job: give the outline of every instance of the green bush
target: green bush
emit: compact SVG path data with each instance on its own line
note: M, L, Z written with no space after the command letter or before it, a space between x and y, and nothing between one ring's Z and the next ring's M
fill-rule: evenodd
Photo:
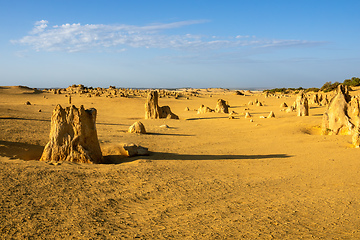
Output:
M338 82L333 83L329 82L327 82L319 89L324 92L329 92L335 90L340 83Z
M298 88L277 88L264 90L263 92L265 92L273 94L278 93L287 94L293 92L293 91L298 92L301 90L304 90L304 88L300 87Z
M350 78L352 79L348 79L344 80L343 84L349 86L360 86L360 78L354 77Z
M321 90L318 88L316 88L312 87L314 88L309 88L304 91L307 92L317 92Z
M285 88L277 88L273 89L268 89L263 91L263 92L272 93L270 94L281 93L287 93L287 89Z
M305 90L305 92L317 92L321 90L321 91L325 92L329 92L337 89L338 85L342 84L340 82L336 82L332 83L331 81L328 82L326 82L320 89L318 88L311 88L305 89L301 87L297 88L277 88L264 90L263 92L272 93L272 94L279 93L286 94L292 92L297 93L301 90ZM350 91L351 89L350 87L356 86L360 86L360 78L354 77L350 78L352 79L345 79L343 83L343 84L348 86L349 88Z

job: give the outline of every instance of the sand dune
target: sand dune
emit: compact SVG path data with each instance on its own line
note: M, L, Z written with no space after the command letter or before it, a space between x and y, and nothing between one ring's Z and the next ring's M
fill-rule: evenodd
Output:
M295 101L296 95L268 97L258 92L235 95L233 91L221 89L184 89L173 95L166 95L158 100L160 105L168 105L180 119L144 119L144 107L146 96L139 93L132 93L125 97L117 95L88 96L87 94L72 94L72 105L97 108L97 132L103 154L112 164L89 164L42 162L38 161L49 136L51 114L56 105L69 106L66 92L60 94L21 87L0 87L0 198L1 202L0 235L2 239L37 239L41 238L70 239L159 239L163 238L186 239L360 239L360 210L359 191L360 173L359 149L352 148L350 135L321 135L321 123L326 107L310 104L309 116L298 117L296 112L287 113L280 105L285 102L290 107ZM125 143L134 143L148 148L151 154L129 158L122 156L118 147ZM219 98L228 102L234 118L230 120L228 114L212 112L197 114L198 108L203 105L214 109ZM147 134L137 134L127 133L129 126L139 120L145 125ZM257 99L263 106L246 104ZM265 118L271 111L275 113L275 118ZM244 116L246 112L250 112L252 121ZM350 95L358 95L357 90Z

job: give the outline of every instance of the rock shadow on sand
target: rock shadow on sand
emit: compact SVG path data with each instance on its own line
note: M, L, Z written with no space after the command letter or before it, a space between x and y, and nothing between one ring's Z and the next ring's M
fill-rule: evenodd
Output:
M197 118L192 118L184 119L187 121L199 120L203 120L218 119L228 119L228 117L195 117Z
M112 126L128 126L126 124L116 123L109 123L102 122L98 123L95 124L99 125Z
M45 146L31 144L16 142L0 141L0 156L7 157L11 159L33 160L39 160L42 154L44 147Z
M245 160L280 159L294 157L287 154L265 154L243 155L207 155L185 154L170 153L160 152L150 152L149 156L139 156L129 157L122 155L104 155L104 164L119 164L123 163L136 161L141 159L146 161L169 160L177 161L180 160L191 160L195 161L206 160ZM7 157L11 159L34 160L39 160L41 156L45 146L24 143L3 141L0 141L0 156Z
M252 160L275 159L280 159L294 157L287 154L276 154L242 155L206 155L184 154L171 153L157 152L150 152L150 156L143 156L127 157L120 155L112 155L104 156L105 162L107 164L119 164L128 162L132 162L138 160L143 160L151 162L151 161L164 160L175 161L188 160L192 161L217 160L249 160L254 159Z
M4 116L0 116L0 119L11 120L19 120L34 121L49 122L51 122L51 120L47 119L40 119L28 118L16 117Z
M267 154L259 155L261 154L249 155L206 155L184 154L170 153L158 152L151 152L150 156L152 160L235 160L256 159L264 159L283 158L287 158L292 157L291 155L283 154Z
M181 134L173 133L159 133L151 132L147 132L146 135L150 135L161 136L171 136L186 137L191 137L196 135Z

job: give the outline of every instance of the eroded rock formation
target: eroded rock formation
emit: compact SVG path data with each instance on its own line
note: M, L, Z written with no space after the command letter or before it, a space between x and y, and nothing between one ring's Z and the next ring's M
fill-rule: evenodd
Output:
M353 145L355 148L359 148L360 146L360 117L358 116L354 117L353 118L353 122L355 125L355 127L353 131L352 141Z
M349 103L348 111L351 118L355 118L355 117L359 116L359 105L360 107L359 98L357 97L352 97L350 102ZM357 120L354 120L354 125L356 121Z
M160 107L158 104L158 92L156 91L150 91L148 95L147 100L145 104L145 119L158 119L162 118L173 119L179 119L179 117L173 113L171 111L169 106L164 106Z
M51 121L50 139L43 151L40 161L66 161L84 163L103 163L103 158L97 135L96 124L96 117L97 111L93 108L85 110L82 105L79 109L74 106L63 108L58 104L53 111Z
M309 116L309 107L307 98L303 91L301 91L298 95L296 99L296 102L297 116Z
M217 104L215 108L215 112L220 113L229 113L228 106L225 100L221 99L218 99Z
M321 100L320 104L321 106L325 106L329 104L329 101L326 94L325 97Z
M248 112L245 113L245 118L251 118L252 117L250 113Z
M327 109L323 116L322 125L322 134L344 134L346 135L351 134L354 129L355 125L353 121L358 117L358 101L355 100L350 104L351 98L349 94L347 86L339 85L337 89L337 93L333 99L331 100Z
M234 95L244 95L244 93L243 93L238 90L237 89L234 93Z
M312 97L312 99L311 103L314 104L320 105L321 101L319 99L319 94L315 93Z
M201 105L198 110L197 113L197 114L201 114L209 112L213 112L215 110L213 110L208 107L204 105Z
M275 118L275 115L273 111L271 111L267 117L268 118Z
M295 108L292 106L288 107L285 111L286 113L290 113L295 111Z
M284 101L280 106L280 108L287 108L288 106Z

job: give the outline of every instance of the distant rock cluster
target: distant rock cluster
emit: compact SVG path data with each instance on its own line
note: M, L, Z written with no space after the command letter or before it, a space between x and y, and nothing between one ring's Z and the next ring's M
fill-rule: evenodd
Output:
M54 94L68 94L77 95L75 94L82 95L88 97L109 97L111 98L116 97L145 96L146 92L145 90L133 89L117 88L113 86L111 86L108 88L104 88L96 87L98 88L88 87L83 86L85 85L80 84L78 85L73 85L63 89L47 89L45 90Z
M154 90L149 89L139 89L121 88L117 88L114 86L109 86L109 88L105 88L97 87L96 88L90 87L86 87L81 84L75 84L66 88L52 89L45 89L44 92L49 92L55 94L78 95L88 97L106 97L110 98L123 97L127 98L130 97L139 97L146 98L150 92ZM197 97L200 95L199 90L193 89L187 89L171 90L161 89L157 91L159 98L173 98L178 99L180 98L189 99L192 97Z

